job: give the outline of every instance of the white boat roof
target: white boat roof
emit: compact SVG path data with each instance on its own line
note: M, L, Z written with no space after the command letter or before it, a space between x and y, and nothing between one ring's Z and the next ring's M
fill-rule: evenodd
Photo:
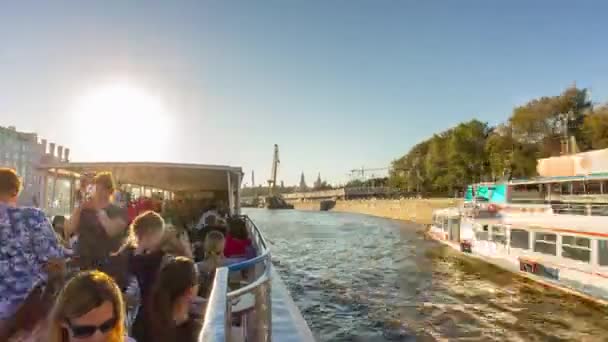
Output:
M522 215L504 215L502 223L508 225L519 226L532 229L545 229L566 232L577 232L608 237L608 216L590 216L574 215L552 214L544 214Z
M170 191L227 191L227 180L228 174L235 175L242 175L242 168L222 165L185 164L181 163L141 162L70 162L68 163L60 163L42 164L38 168L42 170L78 175L88 172L111 172L117 182L125 184L133 184L153 187Z

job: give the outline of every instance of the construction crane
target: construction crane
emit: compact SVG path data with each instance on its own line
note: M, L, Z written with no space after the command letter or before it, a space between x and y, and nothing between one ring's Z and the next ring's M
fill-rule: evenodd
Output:
M272 178L267 181L269 186L269 196L273 196L275 192L277 175L278 167L279 162L280 164L279 155L279 149L277 144L275 144L274 147L273 163L272 166L271 177Z

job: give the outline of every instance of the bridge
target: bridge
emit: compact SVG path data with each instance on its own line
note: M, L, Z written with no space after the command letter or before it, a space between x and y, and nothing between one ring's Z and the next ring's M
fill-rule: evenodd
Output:
M387 187L349 187L347 188L341 188L337 189L303 192L298 192L282 195L285 200L290 201L314 200L337 199L349 199L375 197L387 197L395 194L399 191L395 189Z

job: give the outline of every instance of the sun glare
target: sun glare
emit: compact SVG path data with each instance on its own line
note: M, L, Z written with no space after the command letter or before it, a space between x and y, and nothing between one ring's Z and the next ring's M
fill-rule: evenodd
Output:
M125 160L142 161L157 161L166 157L168 140L171 134L171 118L166 111L160 98L151 95L144 90L126 83L107 85L92 89L84 94L77 100L72 114L73 132L78 138L78 148L87 155L85 159L92 160L121 161Z

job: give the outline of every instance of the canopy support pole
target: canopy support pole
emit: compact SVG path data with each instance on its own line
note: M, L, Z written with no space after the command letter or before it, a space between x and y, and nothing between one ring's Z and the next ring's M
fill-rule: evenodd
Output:
M227 182L228 198L229 210L229 214L232 215L234 214L234 194L232 188L231 179L231 175L229 171L226 172L227 178Z

